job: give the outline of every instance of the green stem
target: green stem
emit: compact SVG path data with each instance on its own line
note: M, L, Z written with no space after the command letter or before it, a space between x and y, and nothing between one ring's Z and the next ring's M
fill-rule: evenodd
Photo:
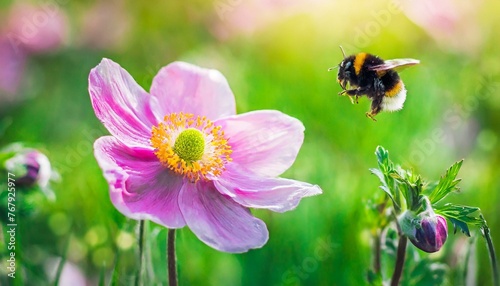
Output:
M391 286L395 286L399 285L399 282L401 278L405 259L407 242L407 237L404 235L400 234L398 245L396 263L394 272L391 281Z
M169 286L176 286L178 285L177 278L177 267L176 263L175 244L175 229L169 229L168 232L168 242L167 253L168 263L167 261L168 267L168 272Z
M141 279L143 271L143 267L144 253L143 248L144 250L144 220L140 220L139 223L138 245L139 249L139 263L136 277L135 284L136 286L140 286L141 284Z
M495 251L491 237L490 230L488 226L487 227L486 222L484 219L481 214L481 218L482 218L484 223L482 227L481 228L484 238L485 237L490 258L492 268L493 278L493 285L496 286L500 286L499 274L498 269L497 261Z

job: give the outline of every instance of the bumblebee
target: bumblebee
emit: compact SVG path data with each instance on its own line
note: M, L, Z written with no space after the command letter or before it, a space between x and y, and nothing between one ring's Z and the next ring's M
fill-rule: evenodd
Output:
M348 95L352 103L358 103L358 97L365 95L372 101L370 111L366 112L366 116L376 121L375 116L382 111L397 111L403 108L406 97L406 89L396 70L401 68L419 64L420 60L410 59L404 59L384 60L374 55L364 52L346 57L342 47L340 47L344 58L342 62L337 66L339 68L337 78L342 90L338 95ZM330 71L336 67L329 69Z

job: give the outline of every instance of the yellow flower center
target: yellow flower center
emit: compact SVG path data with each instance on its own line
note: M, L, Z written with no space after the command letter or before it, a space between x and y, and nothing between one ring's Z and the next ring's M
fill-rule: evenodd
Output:
M164 121L153 127L151 141L152 146L155 150L155 154L162 164L177 174L185 177L192 182L198 181L199 179L208 180L207 176L219 176L225 169L225 164L231 160L230 156L232 152L231 148L228 143L220 126L215 126L214 123L203 116L197 116L187 113L172 113L164 117Z
M197 161L201 159L204 152L205 142L203 135L199 130L193 128L189 128L181 132L178 136L174 143L173 150L179 157L187 162L193 163L191 162Z

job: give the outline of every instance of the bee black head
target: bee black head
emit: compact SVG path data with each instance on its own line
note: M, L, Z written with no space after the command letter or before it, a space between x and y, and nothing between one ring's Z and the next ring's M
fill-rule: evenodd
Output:
M355 55L344 58L344 59L339 65L337 80L342 88L343 89L345 90L348 82L351 83L355 82L356 78L354 67L354 65Z

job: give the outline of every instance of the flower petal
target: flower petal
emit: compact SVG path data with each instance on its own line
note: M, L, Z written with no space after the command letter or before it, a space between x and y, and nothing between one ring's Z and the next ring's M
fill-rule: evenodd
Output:
M96 140L94 144L95 156L110 187L110 194L112 202L117 209L126 216L135 219L148 219L170 228L184 227L185 223L178 205L178 196L183 183L182 178L174 175L163 167L152 151L137 148L137 149L127 147L111 136L105 136Z
M246 207L255 208L263 208L278 212L284 212L296 208L302 198L311 196L321 194L322 190L319 186L310 184L305 182L282 178L273 178L249 176L247 171L240 169L234 164L228 164L225 172L213 183L220 192L229 196L238 203Z
M259 176L274 177L279 176L293 164L302 144L304 136L304 126L300 121L278 111L270 110L263 110L246 113L218 120L214 123L221 126L233 151L231 157L234 162L243 166L250 171Z
M218 250L226 252L237 253L245 252L250 249L262 247L268 241L268 231L265 224L259 219L253 217L249 210L236 203L229 198L219 193L214 187L212 183L200 182L196 184L188 183L184 185L179 198L179 204L183 215L187 224L197 237L208 245Z
M224 116L234 115L236 112L234 96L225 78L219 71L211 69L207 69L183 62L174 62L163 68L158 73L153 80L152 86L150 91L152 95L158 98L159 106L161 112L160 116L175 112L182 112L205 116L210 119L214 120Z
M152 97L139 86L134 80L129 73L114 62L108 59L103 59L97 67L91 70L89 77L89 91L93 107L97 117L105 126L111 134L115 136L122 142L130 147L145 146L149 147L149 140L151 136L151 128L158 123L152 109L157 105L156 99Z

